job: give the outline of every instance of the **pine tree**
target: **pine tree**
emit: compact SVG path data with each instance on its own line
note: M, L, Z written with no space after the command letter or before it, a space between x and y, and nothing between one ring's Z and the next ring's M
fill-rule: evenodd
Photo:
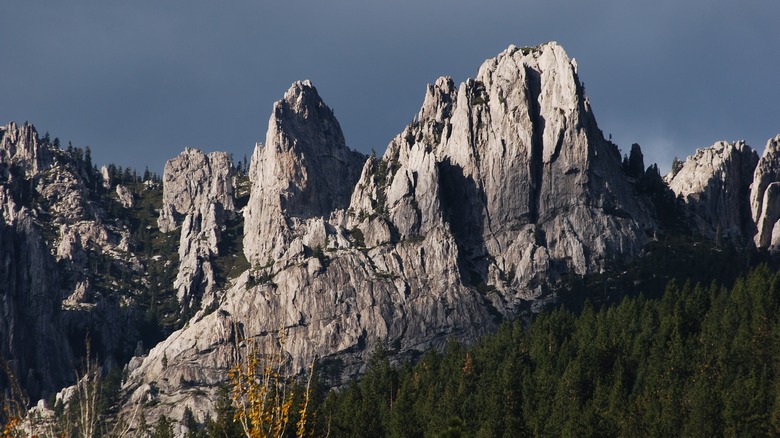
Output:
M171 421L164 415L159 418L154 432L152 436L154 438L174 438L173 429L173 425Z

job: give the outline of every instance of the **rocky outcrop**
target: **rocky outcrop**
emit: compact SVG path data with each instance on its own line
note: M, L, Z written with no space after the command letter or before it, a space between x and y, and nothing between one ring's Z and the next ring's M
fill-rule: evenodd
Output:
M655 226L649 205L635 197L620 164L620 155L616 147L602 137L577 77L576 65L556 43L521 49L513 47L483 64L476 78L456 87L450 78L442 78L429 88L417 120L392 142L384 158L384 169L376 179L369 168L362 178L351 207L356 217L350 224L360 224L368 241L375 240L369 229L382 229L370 224L388 208L390 221L402 237L436 219L436 214L413 208L419 196L401 196L411 176L423 179L421 172L394 170L406 168L411 150L431 151L442 189L430 191L441 194L441 208L461 251L459 265L465 282L472 285L483 285L501 291L495 298L512 308L513 296L529 299L542 293L538 285L567 271L578 274L601 269L610 256L636 253Z
M645 172L641 149L635 144L623 162L616 146L602 136L577 74L577 66L555 42L536 47L511 47L482 65L476 77L458 85L446 76L428 86L421 110L378 159L348 149L339 124L309 81L296 82L274 106L264 143L255 146L248 182L237 174L228 155L188 149L165 165L162 200L153 180L143 183L111 165L96 173L80 150L63 151L39 136L31 125L0 127L0 352L34 398L72 381L72 361L86 332L107 367L127 363L123 393L126 413L141 405L150 424L161 414L179 420L188 406L200 420L213 413L217 389L226 379L230 367L249 345L261 352L280 351L289 372L301 372L314 360L324 384L336 386L361 372L375 346L383 345L396 361L411 358L454 337L467 342L551 296L550 289L560 280L604 270L613 260L635 256L658 228L651 195L663 200L671 223L679 224L678 206L653 167ZM695 153L669 181L696 230L706 236L727 235L739 240L755 236L757 246L774 250L780 245L780 161L780 136L770 141L761 160L743 143L721 143ZM139 332L147 328L153 342L169 336L146 353ZM234 271L225 280L225 266Z
M39 138L33 125L18 126L12 123L0 129L0 179L0 209L4 210L0 223L0 247L3 260L0 269L0 287L4 321L0 327L0 354L11 363L15 373L31 397L39 397L58 389L74 378L74 351L82 348L87 334L91 334L94 350L106 364L115 363L133 351L126 343L135 344L131 314L119 297L124 287L110 276L140 277L143 271L130 246L130 232L125 223L109 219L102 205L93 201L89 192L91 167L80 150L61 151L55 143Z
M40 397L55 388L61 387L70 380L66 374L71 372L71 352L62 329L59 296L60 280L56 273L54 261L37 226L32 212L26 208L18 206L7 188L0 185L0 292L0 307L2 314L0 321L0 359L7 362L21 385L32 398ZM4 374L0 378L0 388L11 388Z
M763 154L756 167L751 188L750 203L752 217L755 222L757 231L754 241L757 247L777 251L780 244L780 227L778 223L780 219L780 134L768 141Z
M134 204L134 200L132 194L128 188L120 184L116 185L116 194L119 201L123 207L128 208L132 208Z
M170 232L181 226L178 251L180 264L174 286L177 290L178 300L186 307L194 307L204 294L212 293L216 283L216 275L212 259L219 255L219 245L222 230L227 219L235 216L234 191L236 174L228 154L223 152L214 152L207 155L196 149L187 148L180 155L168 161L165 166L163 178L163 204L158 223L162 232Z
M182 329L131 365L125 390L132 402L153 401L161 410L191 402L193 410L208 409L211 393L196 393L176 382L186 381L197 387L214 388L243 344L249 341L262 351L281 348L292 371L301 371L315 358L328 384L338 384L361 370L375 345L381 344L398 358L411 357L452 337L467 341L493 328L502 317L514 317L528 299L541 297L544 285L567 273L581 274L601 270L609 259L635 254L655 228L651 206L634 194L631 182L622 169L620 152L600 133L576 75L576 64L554 43L534 48L511 48L483 65L476 79L457 86L446 77L430 87L416 121L392 141L382 159L362 157L346 148L337 122L309 82L297 82L274 107L265 145L256 147L251 166L252 193L245 211L244 250L253 267L234 282L215 311L201 311Z
M53 163L54 157L47 147L48 145L41 141L38 136L37 132L33 126L26 123L20 126L13 122L0 128L0 162L5 163L10 166L15 166L22 170L24 177L30 177L50 167Z
M741 241L752 239L755 233L750 204L750 187L758 160L756 152L741 141L736 143L719 142L708 148L698 149L694 155L687 158L682 167L669 182L669 188L685 203L693 228L704 236L712 238L721 235Z
M223 210L229 212L235 212L233 192L235 172L232 163L228 154L223 152L214 152L207 155L198 149L186 148L184 152L166 163L163 175L163 205L158 224L162 232L170 232L182 223L183 217L195 211L207 211L210 204L220 204Z
M342 131L331 109L326 106L310 82L295 82L281 100L275 103L268 127L265 144L256 146L251 160L249 177L252 184L250 199L245 212L244 251L248 260L255 265L266 265L270 260L284 264L289 260L296 259L304 245L303 239L309 232L308 219L328 218L336 209L345 209L366 157L347 148ZM323 239L316 242L307 240L306 245L313 248L319 245L326 248L327 244Z

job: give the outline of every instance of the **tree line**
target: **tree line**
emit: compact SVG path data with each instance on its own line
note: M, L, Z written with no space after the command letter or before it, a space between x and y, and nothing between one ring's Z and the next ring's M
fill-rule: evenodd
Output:
M532 436L771 436L780 432L780 274L762 264L727 287L713 281L710 285L670 282L661 298L626 297L620 302L595 308L587 302L578 313L562 307L501 325L498 331L467 347L452 339L444 352L427 351L417 363L392 364L386 351L377 348L363 377L338 390L314 389L316 382L293 381L254 357L235 367L229 383L220 394L215 415L200 423L189 413L182 423L189 436L245 436L247 430L285 430L287 436L299 435L299 428L306 436L377 437L473 436L478 437ZM173 422L163 417L154 425L144 426L145 436L171 436ZM252 400L264 400L269 405L252 405ZM283 418L282 428L276 425L274 418Z
M780 434L780 274L763 264L727 288L715 283L708 286L670 282L661 300L630 296L618 304L595 309L587 303L579 314L562 308L539 314L530 323L520 320L502 325L498 332L467 348L453 340L443 353L429 351L418 363L393 367L384 351L378 349L364 377L342 390L332 391L318 408L322 431L329 430L331 436L386 436L403 437L448 436L768 436Z

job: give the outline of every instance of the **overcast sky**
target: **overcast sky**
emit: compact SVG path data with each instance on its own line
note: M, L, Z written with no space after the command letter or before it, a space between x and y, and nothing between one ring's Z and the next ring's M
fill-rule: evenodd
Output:
M28 121L65 143L91 147L94 161L162 171L164 162L188 146L209 150L228 150L238 159L251 154L255 141L263 141L272 105L295 80L310 79L338 118L351 148L382 153L390 139L410 122L423 100L425 85L446 74L459 82L475 75L481 63L512 44L522 46L557 40L576 61L601 129L626 151L634 141L642 145L647 161L667 170L674 155L682 158L716 141L744 139L760 152L768 138L780 133L780 1L666 0L521 1L397 0L262 1L146 0L118 2L101 0L45 1L5 1L0 16L0 123Z

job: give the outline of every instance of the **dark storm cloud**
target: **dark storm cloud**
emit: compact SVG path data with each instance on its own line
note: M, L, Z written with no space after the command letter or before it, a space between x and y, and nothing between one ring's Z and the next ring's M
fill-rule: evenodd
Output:
M780 88L777 84L780 38L773 20L780 15L778 2L674 1L635 2L603 0L590 2L431 1L221 2L187 0L159 2L33 2L11 1L0 15L0 122L29 120L41 130L80 146L91 145L96 162L162 169L163 162L187 146L230 151L238 158L250 155L255 141L262 141L272 105L296 79L311 79L341 122L349 145L357 149L383 151L388 141L412 119L422 101L425 85L446 74L460 81L475 75L480 63L510 45L532 45L556 39L579 64L579 70L600 125L625 151L632 142L641 143L648 159L668 169L672 156L685 156L718 140L745 139L760 150L768 137L780 132Z

